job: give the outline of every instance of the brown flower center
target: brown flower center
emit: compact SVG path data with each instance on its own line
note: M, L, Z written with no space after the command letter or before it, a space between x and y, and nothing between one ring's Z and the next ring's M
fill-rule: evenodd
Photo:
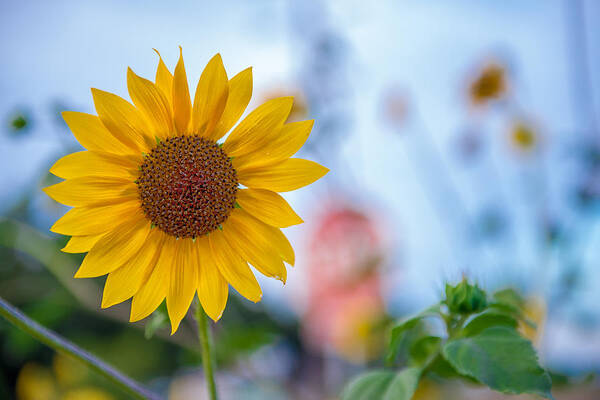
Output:
M236 171L226 153L214 142L198 136L181 136L169 138L160 142L145 158L140 168L140 177L136 180L144 213L153 224L169 235L181 238L194 238L208 233L218 228L229 216L235 205L238 184Z

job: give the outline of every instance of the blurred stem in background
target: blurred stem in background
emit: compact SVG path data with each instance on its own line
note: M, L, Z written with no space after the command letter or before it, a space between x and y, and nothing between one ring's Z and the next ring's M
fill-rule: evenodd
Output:
M58 352L63 353L80 361L94 371L106 378L127 393L135 398L152 400L160 398L157 395L149 391L111 366L78 347L32 320L1 298L0 299L0 314L9 322L22 330L26 333Z
M209 399L214 400L218 399L213 369L214 363L214 358L211 352L212 343L212 339L208 323L208 318L200 303L198 302L195 312L195 316L198 326L198 336L201 347L202 360L204 371L205 380L207 385L207 390L209 394Z

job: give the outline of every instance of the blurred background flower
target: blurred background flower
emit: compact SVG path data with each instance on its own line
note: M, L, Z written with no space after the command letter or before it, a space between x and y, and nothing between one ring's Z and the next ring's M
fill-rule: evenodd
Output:
M469 86L469 95L471 103L476 106L481 106L493 101L501 99L507 95L508 88L507 75L505 68L495 61L486 61L484 65L477 71Z
M310 233L307 269L307 306L303 316L303 333L308 345L320 352L333 352L338 356L356 363L363 363L378 357L383 344L385 315L383 295L379 282L384 253L381 226L368 215L347 206L342 206L343 200L340 199L315 218L318 222L315 231Z

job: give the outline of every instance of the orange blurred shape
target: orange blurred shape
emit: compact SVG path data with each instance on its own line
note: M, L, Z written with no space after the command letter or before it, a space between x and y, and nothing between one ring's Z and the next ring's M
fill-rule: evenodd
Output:
M497 100L503 97L507 91L507 82L505 69L498 62L487 62L480 70L475 79L471 81L469 88L469 94L471 101L474 105L484 105L492 100Z
M378 227L368 215L350 207L331 207L323 215L317 228L311 236L308 270L309 291L308 306L303 319L303 334L308 345L318 351L332 351L346 360L359 363L378 357L381 349L383 336L381 326L385 313L379 278L379 268L383 259L381 237Z
M311 241L309 245L310 255L308 268L311 281L311 289L317 291L323 289L328 290L334 286L346 287L372 273L381 263L383 249L381 234L379 228L367 214L346 206L329 208L319 219L320 223L311 236Z

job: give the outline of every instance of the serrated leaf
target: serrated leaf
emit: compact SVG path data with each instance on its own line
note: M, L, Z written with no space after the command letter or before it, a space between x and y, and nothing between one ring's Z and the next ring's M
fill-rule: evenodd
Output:
M517 320L510 315L493 312L485 312L474 317L463 329L463 336L473 336L488 328L495 326L503 326L515 329L517 328L518 324Z
M422 370L419 368L407 368L399 372L380 370L369 372L361 375L352 380L346 387L342 394L342 400L410 400L416 390Z
M547 372L539 366L537 356L531 342L521 337L514 329L506 327L490 327L471 337L449 340L443 348L442 354L446 359L459 373L469 376L499 392L512 394L527 393L536 394L551 399L551 381Z

